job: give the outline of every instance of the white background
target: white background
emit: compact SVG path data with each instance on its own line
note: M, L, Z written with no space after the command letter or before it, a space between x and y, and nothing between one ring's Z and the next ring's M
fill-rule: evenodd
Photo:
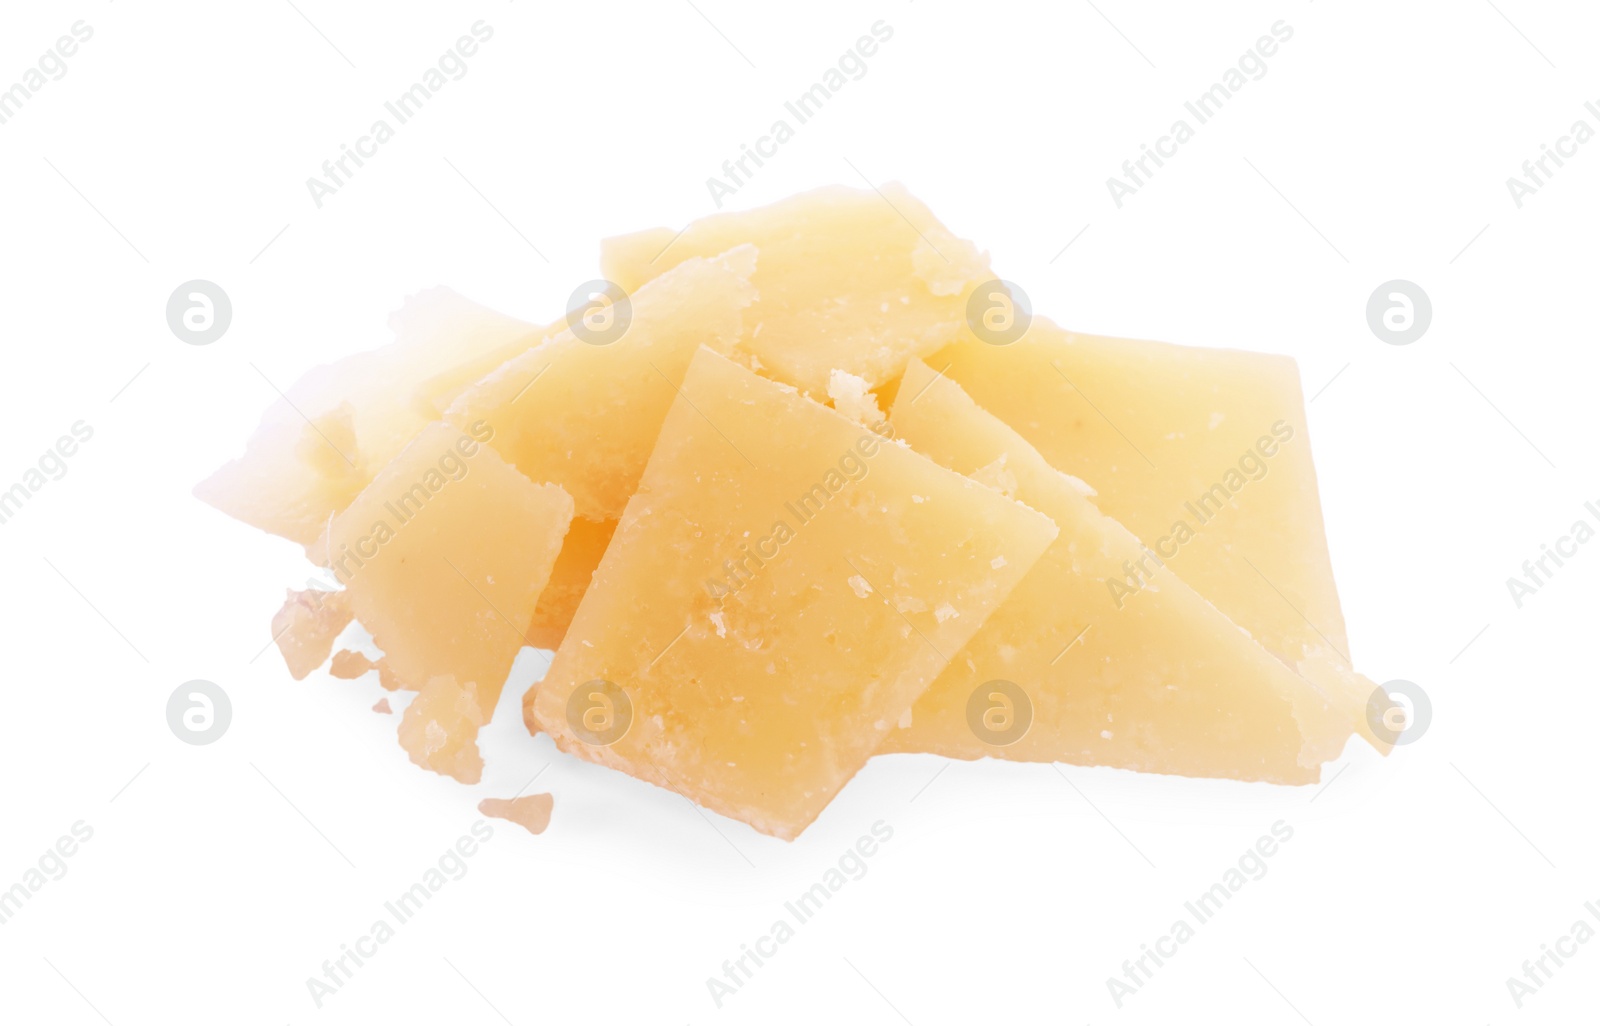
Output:
M1595 308L1597 140L1518 209L1504 182L1600 100L1593 5L1537 0L1179 3L855 3L341 4L328 0L162 3L8 3L0 27L0 89L82 18L95 36L0 132L1 485L12 484L78 419L95 437L0 533L5 629L0 888L10 886L79 819L95 834L0 933L0 1021L23 1023L905 1023L1573 1023L1591 1020L1600 994L1600 941L1592 941L1518 1011L1505 983L1600 901L1595 803L1597 543L1518 609L1505 583L1597 501ZM527 737L515 712L546 656L530 652L485 739L485 782L469 789L409 765L369 681L291 680L267 642L269 616L308 572L295 547L233 522L189 497L192 485L237 451L274 393L312 365L386 341L386 315L411 291L441 283L530 321L548 322L595 269L600 237L711 212L706 182L880 18L895 36L729 205L751 207L821 184L902 181L1052 316L1082 330L1293 354L1302 370L1332 549L1357 665L1376 680L1415 680L1434 701L1430 731L1386 761L1354 741L1323 791L1192 781L1116 771L897 757L875 760L797 843L783 844ZM305 985L472 826L480 797L512 795L540 770L556 816L542 837L504 823L454 881L319 1010ZM480 18L495 37L347 186L317 209L304 184ZM1295 33L1255 80L1119 210L1104 184L1281 18ZM1280 818L1295 838L1121 1010L1105 985ZM720 1010L705 986L879 819L894 838ZM216 280L233 297L234 324L216 345L189 347L166 328L166 297L191 278ZM217 681L233 699L233 727L212 746L186 746L166 726L167 696L193 677ZM1435 316L1421 342L1394 348L1367 329L1367 296L1394 277L1425 287Z

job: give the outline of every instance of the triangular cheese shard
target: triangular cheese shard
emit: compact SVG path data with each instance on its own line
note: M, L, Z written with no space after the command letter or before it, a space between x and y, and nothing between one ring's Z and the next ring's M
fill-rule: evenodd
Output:
M1164 563L1269 651L1322 687L1343 711L1349 726L1386 751L1367 725L1365 707L1375 685L1352 671L1344 623L1332 571L1297 366L1291 357L1091 336L1065 330L1041 317L1018 340L1002 346L988 343L969 333L927 361L1030 442L1051 465L1092 485L1099 508L1138 536L1149 551L1129 568L1129 588Z
M909 358L928 354L955 339L974 287L992 278L985 253L954 235L898 183L863 191L835 186L804 193L756 210L716 214L693 223L680 232L663 227L603 241L601 272L628 292L689 258L709 256L747 242L758 246L762 260L752 280L761 296L748 313L750 336L745 346L767 375L797 386L820 401L826 400L832 370L856 374L874 388L898 376Z
M756 297L751 281L758 253L745 245L714 257L687 261L622 300L607 298L608 331L598 332L568 328L502 366L464 392L453 402L446 419L463 427L481 420L493 427L495 449L530 480L558 483L573 496L578 514L596 521L616 520L632 494L684 372L697 347L703 345L730 354L745 331L743 311Z
M1035 562L1057 532L1048 519L704 348L695 356L635 493L545 678L524 700L529 725L551 734L561 748L667 788L766 833L792 840L878 748L884 736Z
M1349 731L1339 729L1324 698L1167 569L1158 569L1139 590L1121 590L1126 564L1143 556L1139 539L1094 507L1086 485L1050 467L1025 440L971 400L958 385L915 360L903 379L890 419L898 435L943 465L983 480L1052 517L1061 531L1055 542L913 708L911 723L888 736L883 750L1119 767L1142 771L1294 784L1316 781L1321 762L1337 753Z
M441 287L415 295L389 320L397 338L387 346L356 354L306 372L266 412L241 458L229 462L195 488L197 498L242 521L312 548L320 543L330 517L344 509L426 424L438 420L443 408L465 387L539 341L549 330L499 314Z
M423 690L407 711L401 736L416 763L472 783L482 765L475 752L476 729L491 716L558 555L573 515L572 499L557 485L531 483L488 447L489 429L479 422L470 435L442 422L426 427L331 524L327 541L331 569L359 620L385 654L383 662L406 686Z
M529 646L553 651L559 646L613 534L617 524L615 520L599 522L580 517L574 517L549 581L541 595L526 637Z

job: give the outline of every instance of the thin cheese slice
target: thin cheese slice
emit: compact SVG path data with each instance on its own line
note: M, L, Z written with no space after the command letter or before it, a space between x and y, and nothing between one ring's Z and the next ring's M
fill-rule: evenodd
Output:
M1148 549L1124 571L1124 596L1133 595L1164 563L1272 653L1323 688L1342 707L1351 728L1385 749L1366 725L1365 704L1375 685L1354 672L1331 565L1297 366L1290 357L1081 335L1037 317L1020 340L1008 345L991 345L970 334L928 360L1032 444L1050 464L1092 485L1100 509L1135 533Z
M441 422L425 428L331 525L328 544L333 574L344 586L355 615L385 654L383 662L406 686L423 689L408 711L401 735L415 762L470 782L482 766L473 746L478 727L489 719L559 553L573 515L572 499L557 485L531 483L488 447L486 426L476 425L476 438Z
M1057 533L1048 519L704 348L694 359L640 482L551 667L524 703L530 725L551 734L561 748L652 782L776 837L795 838L879 746L884 736L1030 568Z
M835 369L854 374L875 387L898 376L909 358L930 353L956 338L973 287L992 278L985 253L949 232L924 205L895 183L874 191L828 186L753 211L717 214L693 223L679 233L665 227L603 241L602 274L630 292L688 258L710 256L746 242L756 244L762 257L752 281L761 295L749 312L750 337L746 345L766 374L799 387L820 401L827 399L830 375Z
M945 466L987 482L1050 516L1061 530L1052 546L914 707L910 725L889 734L883 751L930 752L960 758L992 757L1118 767L1153 772L1292 784L1316 781L1321 762L1337 754L1346 738L1323 695L1251 639L1168 569L1159 569L1141 591L1120 602L1107 584L1124 576L1123 562L1141 558L1140 540L1095 507L1084 484L1050 467L1025 440L975 403L953 382L916 360L907 370L890 418L899 436Z
M439 287L413 297L389 320L397 338L385 347L356 354L309 371L267 410L241 458L229 462L196 487L195 496L241 521L309 547L316 562L322 562L320 543L330 517L344 509L426 424L436 420L458 391L538 342L550 331L495 312Z
M633 492L666 412L696 348L704 344L722 353L731 353L743 335L744 310L755 298L750 279L756 267L757 251L747 245L708 259L689 260L629 296L629 319L619 337L584 337L569 328L504 365L460 395L447 414L451 422L464 427L482 419L494 429L494 447L530 480L558 483L572 495L579 515L598 521L616 520ZM614 307L610 316L625 316Z

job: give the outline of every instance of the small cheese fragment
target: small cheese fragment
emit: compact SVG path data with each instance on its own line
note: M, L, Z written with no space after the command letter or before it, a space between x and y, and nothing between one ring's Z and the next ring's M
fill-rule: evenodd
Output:
M870 427L882 424L885 418L876 398L865 379L845 371L836 369L830 372L827 394L835 409L843 415L857 422Z
M1351 670L1345 626L1332 573L1297 366L1290 357L1083 335L1036 317L1022 338L1009 345L991 345L966 332L960 341L929 360L1029 442L1054 466L1092 485L1099 508L1133 532L1151 551L1126 571L1125 586L1130 594L1163 562L1269 651L1321 685L1343 708L1351 726L1385 749L1367 730L1364 705L1374 685Z
M350 650L342 650L335 654L329 668L330 675L338 679L355 680L376 668L374 663L361 653Z
M484 764L476 742L479 730L493 713L493 702L484 703L482 689L472 682L460 683L452 675L440 675L427 681L403 713L399 731L400 743L415 764L467 784L480 782Z
M978 406L953 382L916 360L908 368L891 419L899 436L942 464L993 484L1004 481L1019 500L1051 517L1061 530L1056 541L914 707L910 725L889 735L883 751L931 752L957 758L1000 757L1292 784L1318 780L1320 764L1337 753L1349 731L1338 731L1325 698L1167 569L1159 569L1139 593L1123 598L1108 588L1144 550L1137 537L1099 511L1072 480L1052 467L1020 436Z
M448 419L464 428L482 419L494 431L494 447L530 480L558 483L572 495L579 515L598 521L616 520L633 492L663 419L695 349L703 344L728 354L743 335L744 311L756 295L749 281L756 267L757 251L747 245L712 258L691 260L643 286L630 299L631 319L620 336L607 342L604 335L587 340L569 328L504 365L460 395L449 410Z
M467 738L442 740L423 728L432 723L447 732L477 727L458 711L462 693L479 703L479 725L489 719L558 554L573 513L571 498L558 486L530 482L479 440L441 422L425 428L334 522L329 530L331 570L345 587L353 610L384 654L383 663L401 683L433 690L413 701L402 736L415 761L444 772L463 773L472 763L458 754Z
M702 348L693 361L640 482L546 677L524 700L530 726L551 734L560 748L665 787L768 834L796 837L877 748L890 728L1025 574L1056 534L1050 520L881 437L795 392Z
M519 825L534 835L541 834L548 827L553 807L553 795L542 793L508 799L487 798L479 802L478 809L483 815L504 819Z
M392 714L392 710L387 697L379 699L377 703L372 707L372 711L384 714Z
M305 591L288 590L284 605L272 618L271 629L274 640L294 680L302 680L327 661L338 636L352 620L353 614L345 592L312 589Z
M956 338L973 288L992 278L986 255L953 234L899 184L893 182L876 191L833 186L804 193L756 210L717 214L692 223L680 233L666 227L608 239L602 243L601 272L628 292L689 258L709 256L747 242L761 250L760 265L752 280L761 295L748 314L751 336L745 345L768 375L797 386L819 400L827 396L830 374L837 368L864 379L874 388L898 376L909 358L929 354Z
M228 463L196 487L194 495L232 517L315 549L331 516L344 509L386 464L466 386L538 342L549 330L499 314L441 287L414 296L389 320L397 338L387 346L356 354L307 372L269 408L240 458Z

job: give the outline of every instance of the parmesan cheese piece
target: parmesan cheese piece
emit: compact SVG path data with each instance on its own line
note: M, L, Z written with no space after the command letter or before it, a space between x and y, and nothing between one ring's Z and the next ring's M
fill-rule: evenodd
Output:
M321 562L320 543L330 517L343 510L425 425L435 420L460 390L535 344L551 330L512 319L440 287L415 296L389 320L396 337L392 344L315 368L299 379L269 408L240 458L229 462L196 487L194 495L232 517L311 548L314 561Z
M926 751L959 758L995 757L1117 767L1153 772L1283 783L1311 783L1348 734L1334 730L1327 700L1171 572L1162 568L1142 591L1120 603L1106 586L1143 554L1140 540L1096 508L1067 476L1050 467L1026 441L976 404L953 382L919 362L911 363L890 418L898 434L915 448L957 471L993 477L997 466L1019 500L1051 517L1061 530L1053 544L914 707L911 725L888 736L884 751ZM1019 688L1026 701L1008 695L996 680Z
M924 205L896 183L875 191L830 187L804 193L757 210L716 214L689 225L679 233L665 227L605 240L602 246L602 274L630 292L683 261L719 253L743 243L754 243L762 257L752 281L760 295L747 314L753 336L745 343L767 375L801 388L820 400L828 396L829 377L835 368L863 378L872 389L898 376L909 358L930 353L954 340L964 320L967 299L975 286L992 278L986 255L947 230Z
M657 784L769 834L795 838L879 746L884 735L1027 572L1056 533L1049 520L878 436L819 404L702 349L689 369L640 482L546 677L525 699L526 718L566 750Z
M271 624L273 638L294 680L301 680L327 662L336 639L354 617L345 592L310 589L306 591L288 591L284 605L273 618Z
M605 240L588 304L546 328L501 316L442 289L419 295L392 319L394 343L311 370L270 407L241 455L196 487L196 496L241 520L299 543L344 589L291 594L273 621L273 637L297 680L326 663L340 632L357 616L384 656L340 651L329 672L411 692L398 725L400 743L417 765L471 784L483 776L477 739L524 644L555 650L546 678L523 697L524 721L565 750L627 772L778 837L794 839L876 751L1077 763L1276 783L1312 782L1356 730L1387 751L1367 719L1375 686L1352 669L1323 526L1296 366L1287 358L1080 335L991 303L1005 290L976 246L954 235L899 185L876 189L824 188L757 209ZM482 806L537 833L549 822L548 794Z
M345 587L353 610L384 654L382 664L403 684L423 690L407 709L400 737L417 763L464 780L481 770L481 760L466 750L478 727L490 718L561 547L573 514L572 499L557 485L531 483L483 443L484 431L475 438L438 422L423 430L333 523L329 533L331 569ZM472 716L463 711L469 698L477 710Z
M1384 750L1366 725L1364 706L1375 685L1352 671L1344 622L1332 573L1297 366L1289 357L1082 335L1036 317L1020 340L1008 345L989 345L970 333L929 361L1033 445L1050 464L1092 486L1099 509L1132 531L1149 550L1116 587L1127 602L1164 563L1274 655L1318 683L1349 723Z
M404 711L399 729L400 743L417 765L468 784L480 782L484 764L476 742L479 730L488 720L493 710L493 702L485 703L483 690L473 682L461 683L447 674L428 679ZM497 696L499 689L497 685L493 690Z
M494 431L493 446L530 480L560 484L573 498L578 514L596 521L616 520L633 492L661 424L695 349L702 344L730 354L743 335L744 311L756 295L750 281L757 262L757 251L746 245L710 259L690 260L643 286L629 298L629 320L618 338L585 338L569 328L504 365L461 394L451 406L447 419L463 428L481 420Z

